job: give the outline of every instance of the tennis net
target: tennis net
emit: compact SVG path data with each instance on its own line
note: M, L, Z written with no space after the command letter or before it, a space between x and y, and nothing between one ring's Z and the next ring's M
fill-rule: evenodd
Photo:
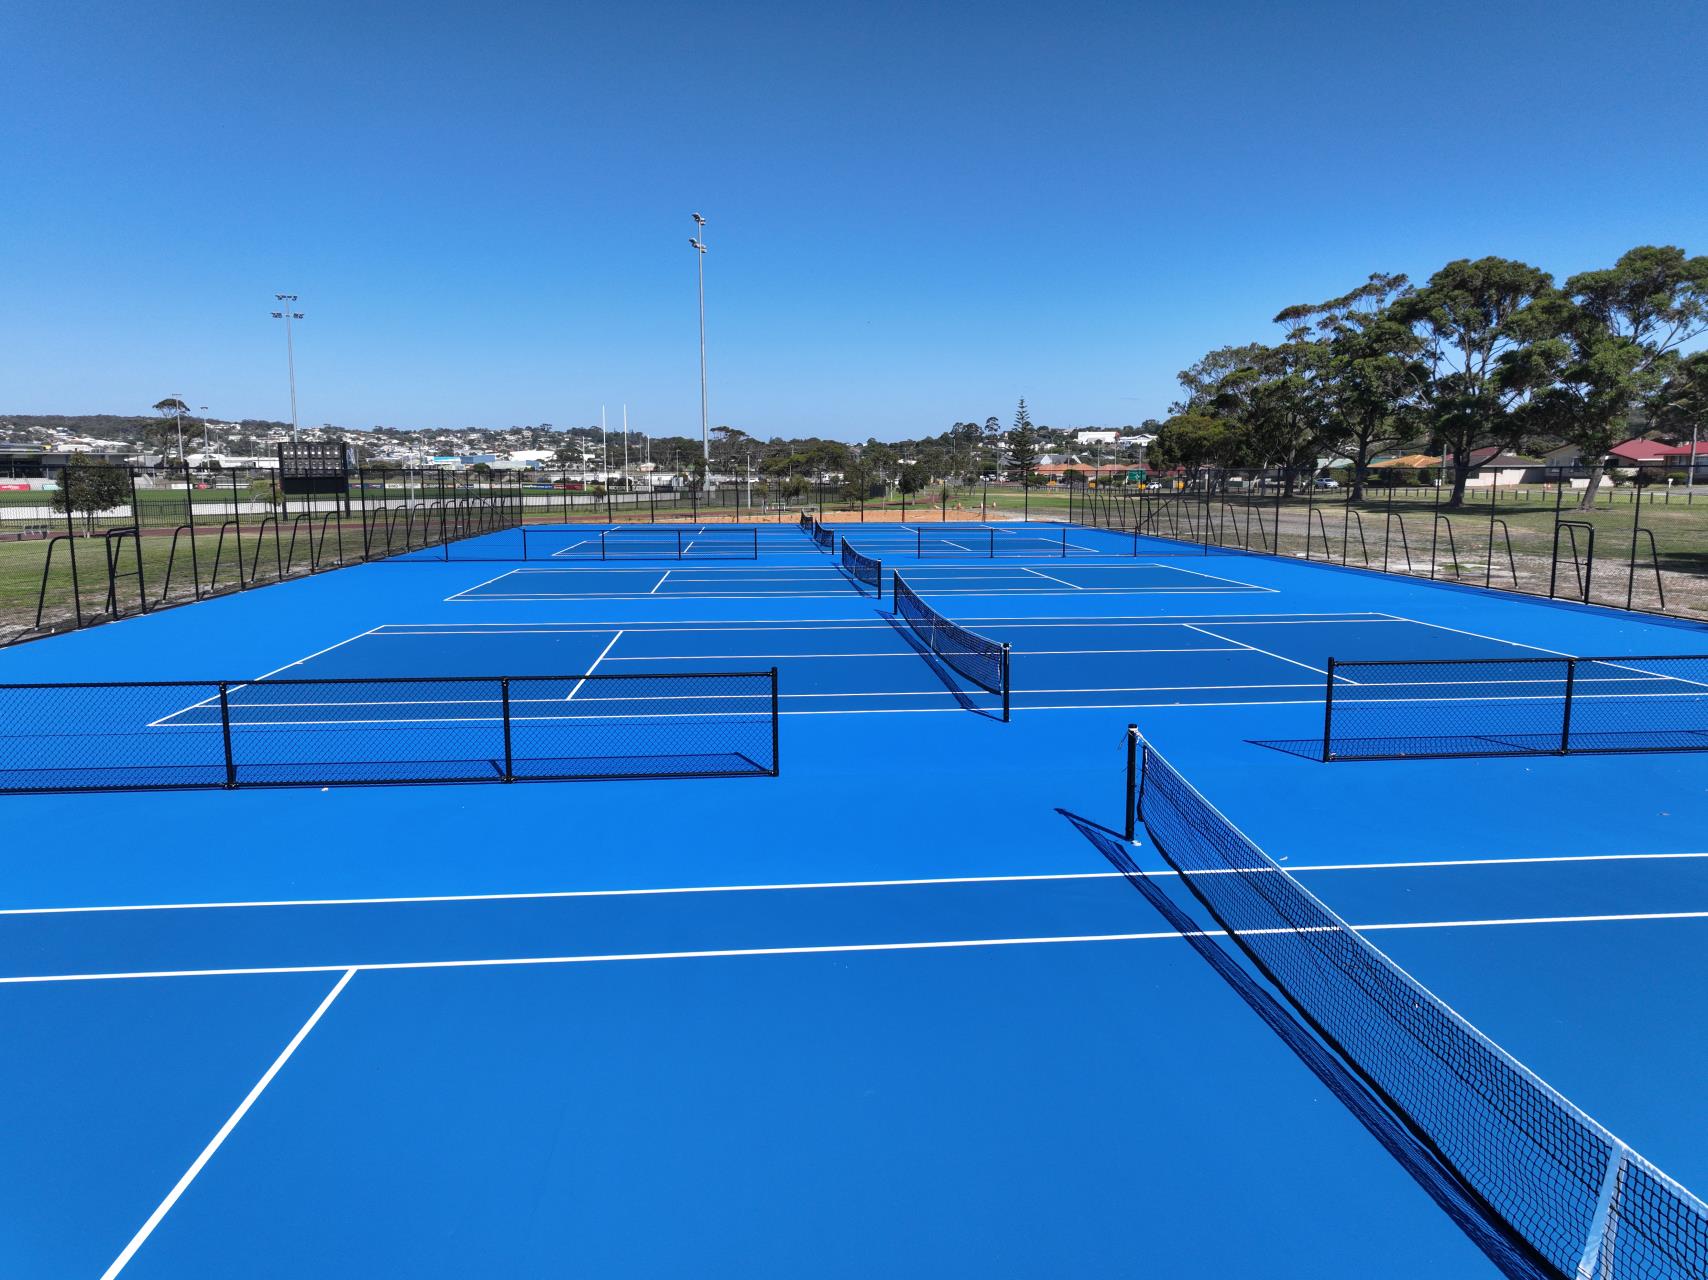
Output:
M1002 697L1002 718L1008 721L1010 712L1010 646L982 636L953 622L930 606L907 585L898 572L893 577L894 613L904 619L930 651L952 669L979 687Z
M834 552L835 546L835 533L815 519L809 534L817 546L822 550Z
M1475 1028L1358 934L1242 833L1146 743L1132 802L1162 856L1235 943L1305 1020L1492 1214L1521 1238L1557 1274L1583 1280L1708 1276L1708 1206L1636 1153Z
M883 571L881 561L860 553L844 538L841 548L841 563L844 569L857 581L872 587L881 601L883 590Z
M1488 658L1330 661L1326 690L1322 759L1332 760L1708 750L1708 655L1577 657L1561 655Z
M350 678L0 685L0 793L27 792L598 779L777 775L778 699L776 671L751 672Z

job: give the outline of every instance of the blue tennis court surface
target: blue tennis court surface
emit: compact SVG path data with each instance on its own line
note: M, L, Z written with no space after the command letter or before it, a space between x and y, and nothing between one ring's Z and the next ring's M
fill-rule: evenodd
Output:
M0 1128L0 1273L33 1276L1499 1276L1497 1268L1305 1062L1062 813L1119 833L1128 724L1296 880L1497 1043L1686 1187L1708 1188L1708 753L1321 762L1329 661L1708 653L1708 628L1416 581L1041 523L935 526L833 525L837 538L885 565L882 597L793 525L549 528L505 531L405 562L363 566L0 651L0 681L224 680L231 723L309 753L351 733L490 734L501 718L546 733L646 710L578 679L777 671L779 776L5 796L0 991L10 1050L0 1062L9 1122ZM1012 714L931 654L892 609L894 573L956 624L1009 648ZM115 720L113 751L218 733L220 706L202 691ZM411 697L404 685L290 683L463 677L467 696ZM1582 696L1646 697L1655 673L1611 669ZM1191 906L1143 831L1131 853L1148 880ZM1492 689L1511 706L1559 693L1547 672ZM1392 692L1407 702L1438 696L1407 675ZM490 683L506 676L519 701L501 708Z

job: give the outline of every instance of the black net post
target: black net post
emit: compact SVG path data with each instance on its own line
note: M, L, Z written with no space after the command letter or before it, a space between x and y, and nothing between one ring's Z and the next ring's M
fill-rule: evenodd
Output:
M1138 799L1138 777L1139 735L1137 725L1130 723L1127 727L1126 781L1124 823L1124 837L1130 843L1135 840Z
M772 747L770 776L780 776L780 742L779 723L780 719L779 702L778 669L774 667L769 670L770 682L771 724Z
M1005 641L1001 647L1001 672L1002 718L1004 724L1010 720L1011 678L1011 645Z
M228 684L222 681L218 687L219 704L223 746L223 758L225 774L225 786L228 790L237 786L237 774L232 744L229 703Z
M1559 753L1563 755L1570 751L1570 739L1577 660L1574 656L1566 659L1566 670L1562 710L1562 720Z
M505 677L500 679L501 705L504 759L503 780L508 783L514 781L514 772L510 694L510 679Z
M1322 750L1322 759L1325 763L1332 759L1332 735L1333 701L1336 660L1331 656L1327 662L1327 677L1325 691L1325 705Z

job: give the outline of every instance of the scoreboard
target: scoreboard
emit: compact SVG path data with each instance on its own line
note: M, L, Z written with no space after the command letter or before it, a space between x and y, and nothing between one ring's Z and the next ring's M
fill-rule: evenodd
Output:
M349 488L350 450L343 441L285 442L278 445L279 474L282 492L289 495L346 494Z

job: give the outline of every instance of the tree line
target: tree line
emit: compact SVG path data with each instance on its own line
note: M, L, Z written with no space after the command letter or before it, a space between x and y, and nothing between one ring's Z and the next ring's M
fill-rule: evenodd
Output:
M1281 340L1218 348L1177 375L1183 392L1147 454L1152 468L1257 467L1279 471L1289 493L1327 455L1349 463L1352 500L1361 499L1373 459L1408 446L1442 456L1451 480L1449 505L1461 505L1476 450L1575 447L1589 476L1582 504L1592 503L1612 445L1641 433L1688 439L1694 427L1708 435L1708 351L1684 349L1708 330L1708 256L1688 256L1676 246L1644 246L1624 252L1611 267L1574 274L1558 285L1548 272L1520 261L1495 256L1451 261L1419 285L1398 274L1374 274L1357 287L1328 301L1289 306L1274 316Z

